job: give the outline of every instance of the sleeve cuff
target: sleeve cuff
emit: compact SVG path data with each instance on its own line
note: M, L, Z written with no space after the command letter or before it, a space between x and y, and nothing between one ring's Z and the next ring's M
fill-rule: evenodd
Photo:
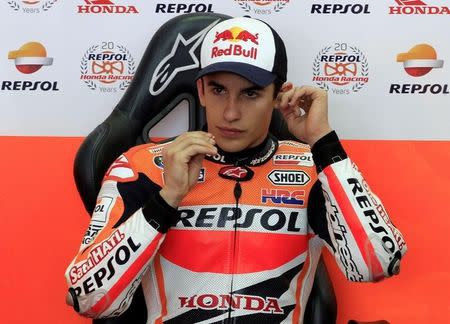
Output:
M313 146L311 150L312 151L313 159L317 169L317 172L320 173L323 169L332 164L339 161L346 159L347 155L339 140L339 139L335 131L331 131L331 132L319 139Z
M179 219L179 217L177 209L171 206L160 196L159 192L155 192L143 207L142 212L145 218L149 224L157 230L162 233L166 233L170 227L176 225Z

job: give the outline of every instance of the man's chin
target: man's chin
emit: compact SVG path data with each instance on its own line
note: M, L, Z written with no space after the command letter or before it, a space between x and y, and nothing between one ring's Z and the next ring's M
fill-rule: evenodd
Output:
M230 153L234 153L242 151L246 149L247 147L245 144L240 141L236 140L217 140L217 138L216 137L216 142L219 147L224 151Z

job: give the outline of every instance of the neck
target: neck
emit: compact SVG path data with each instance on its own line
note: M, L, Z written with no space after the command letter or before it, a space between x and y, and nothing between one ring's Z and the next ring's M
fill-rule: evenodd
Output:
M263 164L271 158L275 152L278 146L278 141L272 135L268 135L263 142L254 147L248 148L238 152L227 152L218 147L218 153L215 157L207 156L206 158L212 161L223 164L244 165L248 165L253 166Z

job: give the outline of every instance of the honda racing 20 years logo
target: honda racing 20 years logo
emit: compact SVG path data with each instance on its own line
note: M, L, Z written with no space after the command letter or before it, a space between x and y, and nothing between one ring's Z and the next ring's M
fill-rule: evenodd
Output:
M36 14L47 11L53 7L54 5L58 0L38 1L40 0L27 0L19 1L9 0L7 1L10 7L15 11L20 12L18 11L28 14Z
M402 63L405 72L414 78L419 78L431 73L432 70L443 68L445 62L441 59L438 59L436 50L430 44L418 44L409 49L409 51L397 54L397 62ZM389 93L394 94L449 94L448 84L434 83L392 83L390 87Z
M84 81L87 86L92 90L98 89L102 92L108 93L126 89L133 78L136 67L134 59L128 49L121 45L109 41L105 41L100 44L92 45L85 53L82 58L80 66L81 74L80 79Z
M446 15L450 14L450 9L448 6L434 5L428 5L425 1L417 0L395 0L397 6L389 6L389 14L394 15L392 14L399 15ZM394 0L391 1L394 2Z
M336 94L349 94L353 92L359 92L369 80L369 69L367 59L362 51L358 48L345 43L338 42L333 45L325 46L317 55L313 64L313 80L320 88L331 91Z
M266 15L281 11L291 0L246 0L242 1L234 0L244 11L252 14L261 15Z
M47 51L43 44L34 41L25 43L16 50L9 51L8 55L8 59L13 60L16 70L22 74L29 75L37 73L44 67L51 66L53 63L53 57L47 56ZM15 91L59 91L58 85L57 81L41 80L31 79L33 80L3 80L1 84L1 91Z

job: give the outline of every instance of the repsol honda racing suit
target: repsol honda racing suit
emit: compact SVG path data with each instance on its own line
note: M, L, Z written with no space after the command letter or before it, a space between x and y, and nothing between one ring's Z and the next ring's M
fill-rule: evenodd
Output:
M76 311L87 317L106 317L119 315L127 308L138 285L142 282L148 311L148 323L301 323L322 246L329 248L346 277L352 281L374 281L398 273L400 259L407 249L401 234L389 219L385 209L346 154L334 131L316 142L311 152L309 146L293 141L280 141L270 136L259 146L240 153L229 154L222 152L205 158L197 183L184 199L177 210L169 206L158 193L163 183L164 168L161 153L165 144L137 146L119 157L107 171L89 227L83 239L80 250L66 271L66 276Z

